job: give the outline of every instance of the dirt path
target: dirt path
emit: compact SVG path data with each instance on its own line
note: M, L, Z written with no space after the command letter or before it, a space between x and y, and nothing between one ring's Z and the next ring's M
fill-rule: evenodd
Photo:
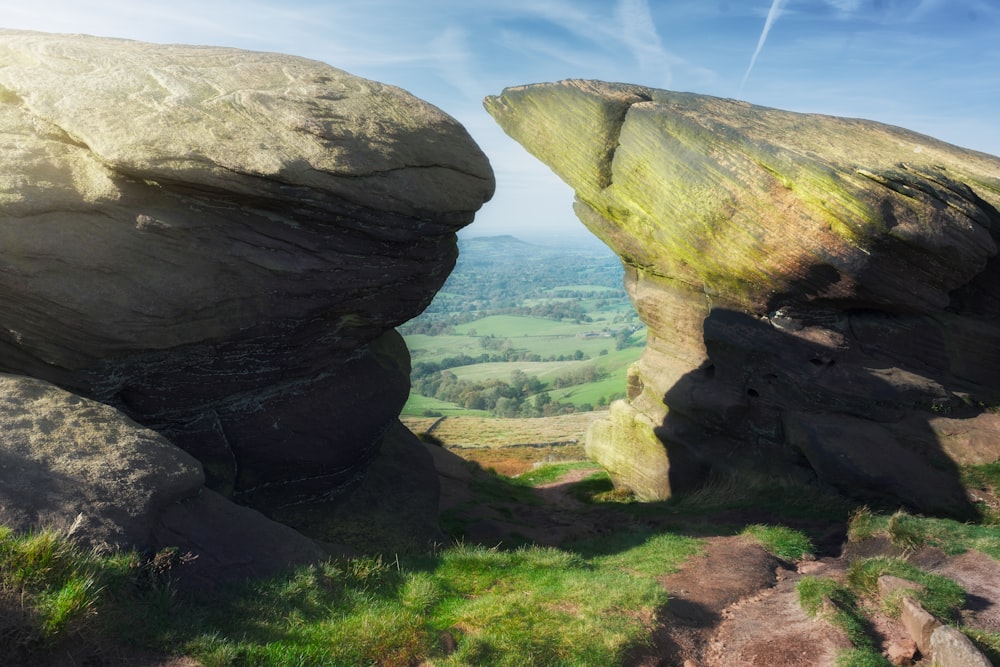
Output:
M636 667L727 667L733 665L753 667L833 667L838 651L851 647L843 633L826 622L808 617L799 604L795 586L801 575L745 537L715 537L706 539L704 552L683 565L679 571L663 579L662 583L670 594L670 602L661 616L653 647L632 657L627 664Z

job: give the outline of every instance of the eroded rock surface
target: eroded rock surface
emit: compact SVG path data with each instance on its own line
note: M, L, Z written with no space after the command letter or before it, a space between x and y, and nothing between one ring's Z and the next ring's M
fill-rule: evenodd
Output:
M876 122L787 112L723 99L592 80L514 87L486 100L486 107L504 129L575 189L578 218L623 258L629 294L649 329L646 352L630 374L627 401L614 404L609 420L595 425L588 434L587 452L607 467L616 482L646 499L662 498L699 483L711 469L739 469L774 476L813 476L865 499L886 499L925 511L970 514L973 510L957 480L956 462L983 463L1000 459L1000 429L992 408L1000 403L1000 260L996 259L1000 225L1000 159Z
M204 463L210 486L256 507L275 508L337 492L365 470L386 430L393 427L408 392L409 354L393 327L420 313L449 274L456 256L455 233L492 194L494 183L488 161L461 126L446 114L397 88L361 79L324 64L289 56L218 48L156 45L118 40L0 30L0 288L0 370L42 378L115 407L165 435Z

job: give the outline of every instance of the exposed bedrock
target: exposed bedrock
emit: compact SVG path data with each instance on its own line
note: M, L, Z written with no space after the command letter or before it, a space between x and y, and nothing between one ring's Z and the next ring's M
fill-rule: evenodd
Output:
M649 330L646 352L630 373L627 400L613 405L610 417L588 433L587 451L607 468L616 482L645 499L659 499L702 483L711 470L750 470L773 478L814 477L865 500L885 500L918 510L967 515L975 511L958 482L957 464L1000 460L1000 347L1000 212L1000 159L908 131L869 121L788 112L725 99L594 81L568 81L507 89L484 104L504 130L575 188L577 217L623 258L628 291Z
M455 234L493 193L494 181L487 159L459 123L436 108L396 88L356 77L324 64L295 57L220 48L154 45L120 40L0 30L0 370L46 379L79 394L114 406L184 448L204 464L209 486L250 505L270 509L334 494L362 473L396 419L408 393L409 354L393 328L420 313L452 270L457 252Z

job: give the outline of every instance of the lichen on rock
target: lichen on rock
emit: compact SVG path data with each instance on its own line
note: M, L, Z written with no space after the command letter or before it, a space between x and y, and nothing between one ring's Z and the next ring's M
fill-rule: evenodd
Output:
M623 259L629 293L650 333L645 354L630 374L628 406L614 408L609 422L592 428L587 451L606 465L617 483L653 500L695 485L711 469L755 469L772 476L808 474L862 498L890 499L923 510L968 515L972 511L957 480L956 463L1000 460L994 421L985 408L1000 404L1000 342L997 244L1000 236L1000 159L877 122L776 110L719 98L596 81L567 81L509 88L484 103L501 127L575 189L577 217ZM956 438L956 419L977 435ZM650 427L661 447L650 447Z

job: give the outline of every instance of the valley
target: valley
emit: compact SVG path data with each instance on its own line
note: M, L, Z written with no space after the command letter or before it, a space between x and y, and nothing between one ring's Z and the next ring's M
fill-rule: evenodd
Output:
M404 417L471 416L475 417L528 418L597 410L624 396L626 369L639 358L644 347L645 331L622 286L622 268L617 256L601 245L561 248L531 244L509 236L459 239L460 256L453 274L423 314L400 327L412 355L412 393L402 413Z

